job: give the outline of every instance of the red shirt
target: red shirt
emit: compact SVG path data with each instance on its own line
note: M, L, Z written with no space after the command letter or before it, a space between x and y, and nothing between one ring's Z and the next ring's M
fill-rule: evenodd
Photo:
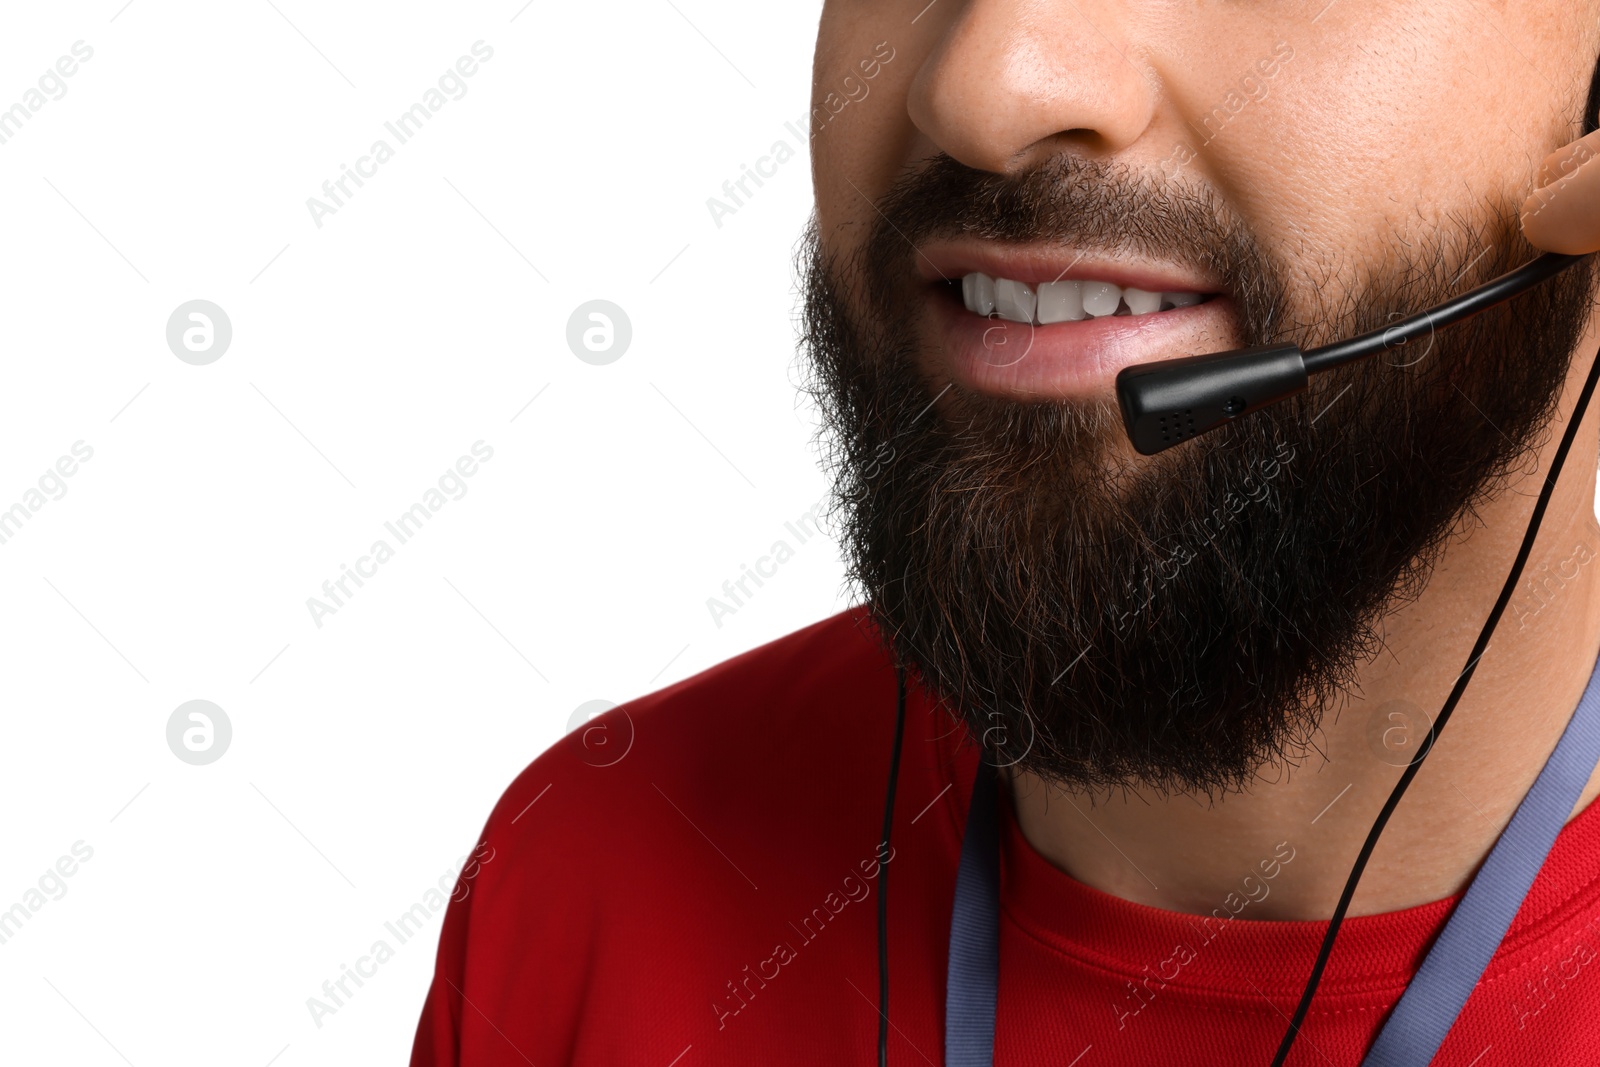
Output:
M859 610L828 619L618 709L555 743L513 782L492 813L442 926L436 971L416 1036L412 1066L705 1065L876 1064L877 897L883 870L889 877L891 1065L942 1064L946 967L955 873L978 750L948 715L914 692L909 702L890 863L879 867L877 849L894 726L896 676ZM1315 840L1263 843L1263 862L1211 916L1180 914L1125 901L1083 885L1045 861L1023 838L1002 788L1002 918L995 1063L1000 1067L1174 1064L1227 1067L1269 1064L1313 961L1325 923L1252 920L1249 909ZM1437 1067L1600 1064L1600 816L1592 805L1565 826L1510 931L1434 1062ZM1357 1065L1459 898L1346 921L1291 1065Z

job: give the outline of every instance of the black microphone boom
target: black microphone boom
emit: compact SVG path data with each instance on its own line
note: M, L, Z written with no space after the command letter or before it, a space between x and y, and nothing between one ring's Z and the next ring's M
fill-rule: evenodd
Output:
M1305 390L1311 375L1405 345L1505 301L1556 275L1586 256L1544 253L1522 266L1460 296L1384 328L1304 352L1295 345L1286 343L1143 363L1124 368L1117 376L1117 392L1126 432L1138 453L1152 455Z

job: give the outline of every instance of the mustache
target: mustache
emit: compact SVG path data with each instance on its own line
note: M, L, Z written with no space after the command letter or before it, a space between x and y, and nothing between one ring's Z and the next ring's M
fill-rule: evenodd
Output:
M1117 161L1061 154L1023 172L1004 174L976 170L942 153L902 175L879 200L864 254L867 277L905 270L904 262L929 240L965 237L1004 243L1047 243L1109 255L1135 254L1174 263L1220 277L1228 294L1246 292L1285 273L1228 203L1207 185L1158 176Z
M1308 347L1379 328L1423 307L1485 282L1537 254L1519 232L1517 207L1503 194L1491 194L1476 220L1452 215L1424 235L1388 234L1386 254L1364 262L1334 250L1302 263L1284 259L1210 184L1131 166L1123 161L1060 153L1029 170L1007 174L976 170L941 152L902 174L876 202L867 236L840 274L856 281L859 293L878 321L892 321L913 293L918 246L937 239L969 238L1011 244L1045 244L1104 255L1135 254L1187 267L1219 279L1219 288L1232 302L1239 347L1290 341Z

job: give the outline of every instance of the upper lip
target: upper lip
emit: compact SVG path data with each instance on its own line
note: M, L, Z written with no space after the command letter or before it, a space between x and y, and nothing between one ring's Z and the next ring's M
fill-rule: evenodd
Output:
M1110 254L1051 244L1020 245L970 240L933 242L918 248L917 272L925 281L956 280L974 271L1036 286L1055 281L1084 280L1101 281L1151 292L1179 292L1212 295L1222 292L1219 279L1184 264L1134 255Z

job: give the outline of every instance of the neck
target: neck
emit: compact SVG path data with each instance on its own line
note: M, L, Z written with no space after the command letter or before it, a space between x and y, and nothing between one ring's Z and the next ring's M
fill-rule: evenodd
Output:
M1591 327L1578 348L1556 421L1531 464L1475 512L1479 521L1446 548L1423 595L1384 620L1385 649L1362 670L1346 702L1323 715L1318 749L1294 767L1267 765L1249 789L1210 803L1188 796L1156 797L1129 790L1096 794L1065 791L1027 772L1013 772L1010 782L1023 835L1045 858L1083 883L1122 898L1175 911L1207 914L1241 889L1242 878L1292 853L1250 915L1259 919L1326 919L1331 915L1362 841L1462 668L1512 563L1600 336L1599 325ZM1572 447L1518 587L1458 707L1383 832L1352 901L1351 916L1396 910L1451 896L1464 888L1544 765L1587 685L1600 649L1600 528L1594 512L1600 398L1595 399ZM1572 810L1576 816L1600 791L1598 770Z

